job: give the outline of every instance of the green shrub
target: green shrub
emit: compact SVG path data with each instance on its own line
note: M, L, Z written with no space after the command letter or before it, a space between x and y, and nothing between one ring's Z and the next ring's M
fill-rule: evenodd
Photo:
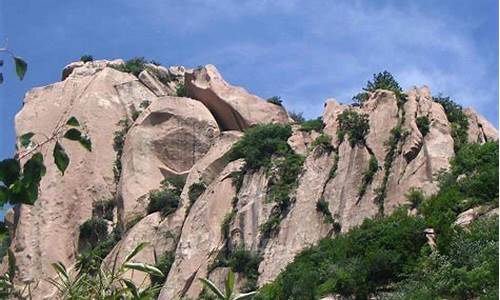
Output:
M263 287L255 299L317 299L328 294L340 294L345 297L354 297L358 299L365 299L378 289L398 280L403 274L416 266L421 248L425 245L426 241L424 233L425 224L422 218L409 216L403 211L399 211L388 217L371 220L365 220L361 226L343 235L339 235L332 239L326 238L320 241L319 245L303 250L286 268L273 283Z
M333 179L336 175L336 174L338 167L338 163L340 158L338 152L338 148L333 148L334 153L333 160L333 164L329 172L329 176L328 180Z
M301 123L300 131L301 130L307 132L315 131L321 134L325 126L321 117L318 117L318 118L305 121Z
M114 132L113 144L113 148L116 153L116 158L114 162L114 168L113 168L115 183L118 183L121 175L122 168L121 161L121 157L123 153L123 149L125 141L126 135L131 125L128 119L125 118L119 121L117 125L122 128Z
M367 188L372 182L375 175L378 170L378 162L375 156L373 155L372 154L368 163L368 167L366 171L363 174L362 180L361 182L361 186L358 191L358 199L362 198L366 192Z
M148 215L149 214L160 211L164 217L175 211L178 207L180 202L180 196L174 191L170 189L166 189L162 189L154 190L149 193L149 202L147 208Z
M185 84L178 84L176 88L176 96L179 97L187 97L187 90Z
M356 145L363 145L365 142L365 138L369 131L369 124L368 115L364 114L360 114L353 110L348 109L343 111L342 113L338 115L337 120L339 124L337 135L340 142L344 140L345 135L348 135L348 140L352 148Z
M84 63L93 61L94 60L92 55L82 55L80 59L80 61L84 62Z
M203 194L206 189L206 185L202 182L196 182L198 183L193 183L189 188L188 195L191 205Z
M160 276L152 274L150 276L151 283L154 285L163 285L170 270L174 262L175 257L175 253L173 252L166 252L157 259L155 258L156 262L155 263L155 267L159 269L165 276Z
M322 198L318 200L316 204L316 210L321 213L322 213L327 223L334 223L334 221L333 217L329 208L328 202L323 199L325 198Z
M221 233L225 240L230 238L230 227L231 223L236 215L236 211L233 210L225 215L223 221L221 225Z
M147 61L144 57L135 57L133 58L128 60L122 65L114 66L112 67L122 72L130 73L134 75L134 76L138 76L146 67Z
M80 227L80 239L89 242L92 247L94 247L100 242L104 240L108 235L108 224L106 220L102 218L93 217L83 223Z
M281 97L277 96L273 96L273 97L267 99L266 101L269 103L274 104L280 106L282 106L282 102Z
M113 211L116 205L115 201L112 197L111 199L100 200L95 202L93 205L93 210L92 215L98 217L111 221L113 221Z
M176 194L180 195L181 194L186 182L186 178L182 176L173 176L163 180L161 183L162 186L167 187L173 190Z
M356 102L357 103L362 104L369 99L369 94L366 92L361 92L352 97L352 100Z
M236 192L236 194L238 194L242 186L244 178L244 172L240 170L241 171L234 171L230 173L230 176L232 180L232 184L235 188Z
M442 105L446 114L448 120L451 124L451 134L454 141L454 149L456 153L458 152L463 145L467 144L468 140L467 130L469 125L467 117L463 111L461 106L453 101L449 97L445 97L441 95L436 96L438 97L433 97L433 101L434 101Z
M9 231L5 223L0 221L0 262L7 253L8 249L10 245L11 240L10 236Z
M291 119L295 122L299 124L303 124L301 123L305 122L305 119L302 112L297 112L291 111L288 113Z
M414 209L418 209L425 199L425 197L421 189L412 187L408 191L405 195L406 199L410 202L410 208Z
M243 248L239 248L232 253L228 264L232 271L238 273L243 274L247 278L253 279L257 279L258 275L258 269L259 265L262 260L262 258L259 254Z
M430 122L427 116L421 116L416 119L416 123L417 127L424 137L426 136L430 129Z
M273 236L278 232L281 221L281 214L282 213L278 212L276 213L272 213L266 221L259 226L259 230L262 236L262 239L267 239Z
M317 147L319 147L322 153L323 152L329 152L333 151L333 147L331 143L332 138L328 135L323 133L315 139L311 144L310 148L313 149L314 149Z
M255 170L261 167L266 167L270 165L272 154L285 154L291 151L289 146L287 143L287 139L292 135L292 130L289 125L271 124L266 124L264 125L260 125L247 129L242 139L235 143L228 155L230 161L242 158L245 160L245 167L251 170Z

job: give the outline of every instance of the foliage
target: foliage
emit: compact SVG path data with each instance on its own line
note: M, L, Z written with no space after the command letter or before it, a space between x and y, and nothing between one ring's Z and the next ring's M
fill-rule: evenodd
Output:
M317 148L318 147L321 151L322 152L329 152L333 151L333 147L331 143L332 139L329 135L323 133L315 139L311 144L310 148L313 149Z
M94 299L132 299L136 300L143 299L152 299L161 287L157 285L147 287L137 286L124 274L128 271L142 272L147 274L162 277L166 276L158 269L154 266L144 263L133 262L132 259L145 247L145 243L141 243L127 256L121 264L116 265L117 257L113 260L112 266L105 266L99 269L96 274L90 274L77 268L76 272L71 272L60 262L52 264L57 276L56 278L49 278L48 282L56 288L58 292L58 298L75 300Z
M119 71L134 74L132 75L137 76L146 68L147 60L143 57L134 57L134 58L127 60L124 65L111 66L114 68Z
M498 299L498 217L475 221L467 230L457 229L452 235L450 245L447 252L434 252L429 255L422 256L416 272L412 273L408 279L400 283L391 299Z
M0 261L2 261L3 257L7 254L8 248L10 245L11 238L10 237L8 229L5 223L0 221Z
M416 123L418 130L423 134L421 135L425 137L429 131L430 127L430 122L427 116L423 116L416 118Z
M412 187L408 191L405 195L406 199L410 202L410 208L413 209L418 209L425 199L425 197L421 189Z
M433 101L441 104L446 114L448 120L451 124L451 134L453 138L454 142L454 149L456 153L458 152L463 145L467 144L467 132L469 124L467 117L463 111L461 106L453 101L449 97L445 97L441 95L436 96L438 97L433 97Z
M338 148L333 148L334 153L333 158L333 164L329 172L329 180L334 178L336 175L336 174L338 167L338 163L340 158L338 152Z
M193 183L189 188L188 195L191 204L192 204L203 194L206 189L206 187L205 183L200 181L200 182Z
M180 195L170 188L163 187L159 189L154 190L149 193L149 202L147 208L147 213L150 214L159 211L164 217L175 211L178 207L180 202Z
M216 299L223 300L238 300L249 299L257 293L255 291L242 294L236 293L234 288L235 284L235 276L233 272L229 270L225 283L225 288L224 292L219 289L213 282L206 278L200 278L200 280L206 288L210 290L210 291L216 295Z
M27 71L27 67L28 67L27 63L21 57L17 56L4 45L1 49L0 47L0 53L4 53L10 56L13 60L15 67L16 75L18 76L19 80L23 80L24 77ZM3 82L3 74L4 73L0 72L0 84L4 83ZM2 67L4 63L4 59L0 59L0 67Z
M113 144L113 148L116 153L116 157L113 170L114 174L115 183L118 183L121 175L122 168L121 161L121 157L123 153L123 149L125 142L126 135L131 125L128 119L126 118L119 121L117 125L121 128L114 132Z
M282 106L282 102L281 97L277 96L275 96L268 98L266 101L269 103L274 104L280 106Z
M419 251L425 244L425 236L423 232L425 224L422 218L409 216L403 211L399 211L388 217L372 220L365 220L361 226L343 235L339 235L332 239L328 238L323 239L318 245L305 250L295 257L294 262L288 265L273 283L263 287L256 299L316 299L328 294L340 294L346 297L356 297L356 299L364 299L379 288L397 280L405 272L414 268L417 264Z
M84 63L88 62L92 62L94 59L92 55L83 55L80 57L80 61L82 61Z
M178 84L176 88L176 96L179 97L187 97L187 89L185 85L186 84Z
M44 164L44 158L39 150L50 142L54 142L54 147L52 153L56 166L63 175L70 163L70 159L65 150L62 144L63 139L79 142L87 151L91 151L91 141L78 121L75 117L70 117L65 123L61 123L55 130L53 135L39 142L35 140L39 135L29 132L22 134L19 139L20 150L18 156L12 159L5 159L0 162L0 206L6 203L15 204L21 203L32 205L37 200L40 181L46 172L46 168ZM20 161L27 158L22 167Z
M150 279L153 285L155 285L162 286L165 281L168 274L174 262L175 257L175 253L173 252L167 252L158 258L157 259L155 255L155 267L162 272L164 276L160 276L157 274L150 274Z
M295 122L299 124L303 124L301 123L305 122L305 119L302 112L297 112L291 111L288 113L291 119Z
M307 132L315 131L319 133L321 133L323 130L325 125L321 117L319 117L315 119L311 119L303 122L301 124L300 130Z
M271 162L271 158L273 154L284 154L291 151L289 146L287 143L287 139L292 135L292 130L289 125L271 124L267 124L263 125L260 125L247 129L242 139L235 143L228 155L230 161L242 158L245 160L245 168L251 170L255 170L261 167L268 167Z
M229 259L228 264L232 271L234 272L243 274L246 278L252 280L256 280L259 274L258 271L259 265L262 260L262 258L259 254L243 248L239 248L234 251L231 255Z
M345 135L348 135L348 139L352 148L356 145L363 145L365 142L365 138L369 131L369 126L368 115L364 114L360 114L353 110L349 109L344 111L338 115L337 120L339 123L339 128L337 134L339 140L341 143L344 139Z
M334 220L331 212L329 208L328 202L323 199L325 198L322 198L318 200L316 204L316 210L321 213L323 214L325 222L334 224Z
M98 217L103 218L109 221L113 221L113 211L116 206L115 200L112 198L108 199L107 199L96 201L93 205L93 210L92 215Z
M221 234L224 239L226 239L230 238L230 227L231 223L236 215L236 213L234 210L225 215L222 223L221 224Z
M361 182L361 186L358 191L358 199L362 198L366 192L368 186L372 183L374 176L378 170L378 162L375 156L373 155L372 154L368 163L368 167L366 171L363 174L362 180Z
M230 176L232 180L232 184L235 188L236 192L237 195L240 190L243 184L244 176L245 175L243 171L241 170L237 171L234 171L230 173Z
M352 97L352 100L356 102L357 103L362 104L369 99L369 94L366 92L361 92Z

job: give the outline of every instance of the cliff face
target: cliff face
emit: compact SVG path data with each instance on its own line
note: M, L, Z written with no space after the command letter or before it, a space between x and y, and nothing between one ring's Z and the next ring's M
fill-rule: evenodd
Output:
M51 153L44 153L48 172L42 179L39 198L34 206L15 207L14 235L11 247L16 257L19 282L39 281L35 294L37 299L54 299L55 292L43 279L53 276L51 263L59 261L71 267L82 250L79 227L94 215L96 203L112 198L115 204L109 226L122 230L121 239L103 262L108 265L117 253L119 261L140 242L150 242L136 260L155 264L155 256L166 253L173 257L173 264L158 299L196 298L203 288L197 278L208 277L220 282L226 269L217 263L219 253L228 249L245 249L260 254L257 285L272 281L300 250L327 236L347 231L367 218L390 213L397 207L406 203L405 193L412 188L420 188L427 196L437 191L436 174L447 166L454 153L452 130L443 107L434 101L427 86L407 91L407 100L401 103L393 92L377 89L362 106L343 105L332 99L326 101L323 115L324 133L331 137L330 148L323 150L312 145L320 132L301 130L300 125L292 125L293 133L287 142L294 151L306 157L292 194L293 203L279 221L279 230L271 236L263 236L260 230L273 213L274 204L266 200L272 176L264 169L242 173L239 185L234 184L234 174L242 169L244 160L229 161L226 156L233 144L240 140L245 129L258 124L272 123L287 124L291 122L285 110L224 81L215 67L210 65L193 70L180 67L166 68L152 65L136 76L114 69L124 63L119 60L70 64L63 70L63 81L28 92L22 109L15 118L18 137L30 131L49 136L63 119L74 115L88 131L94 145L91 153L69 143L64 145L70 154L71 162L64 177L54 168ZM149 191L163 188L165 179L180 179L186 180L174 212L166 215L148 209ZM338 118L345 110L367 115L369 129L364 143L351 144L346 137L341 141L337 136L341 129ZM496 129L472 109L465 109L469 122L468 141L481 143L499 138ZM331 214L332 223L316 208L319 200L325 202ZM129 273L130 279L140 284L146 278L138 273ZM429 121L428 128L422 133L417 121L424 117ZM368 181L365 175L375 159L377 164ZM248 280L239 275L237 283L241 286ZM124 138L123 146L117 144L117 134ZM193 192L195 186L204 186L194 197ZM220 228L224 222L228 229L225 234ZM179 88L186 91L178 97Z

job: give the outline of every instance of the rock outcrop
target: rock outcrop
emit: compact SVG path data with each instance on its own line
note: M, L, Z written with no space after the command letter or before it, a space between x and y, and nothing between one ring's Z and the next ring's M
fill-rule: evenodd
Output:
M260 259L253 284L262 285L273 280L300 251L326 237L348 231L368 218L389 214L407 202L405 195L411 188L418 188L428 196L438 191L435 175L449 167L449 160L455 155L452 129L442 106L433 101L429 87L411 88L405 100L388 90L377 90L361 105L344 105L333 99L327 100L322 118L324 125L322 132L301 130L300 125L292 125L293 133L287 140L289 147L305 161L295 183L286 188L291 200L276 219L277 205L269 200L270 189L275 180L272 169L247 170L242 159L230 161L227 154L250 126L270 123L289 124L290 120L285 109L226 82L213 65L192 69L148 65L136 76L121 71L122 60L71 63L63 71L63 81L31 90L26 96L24 106L15 119L17 135L36 131L34 142L42 143L46 137L51 137L70 116L76 116L93 141L91 153L72 141L61 141L72 159L63 177L54 165L51 150L54 142L50 140L41 149L46 159L47 173L41 182L40 195L34 206L19 205L9 217L8 224L13 236L11 247L16 257L18 270L17 283L40 282L34 293L36 299L58 299L54 289L43 280L55 275L50 263L60 261L72 269L81 250L78 246L80 226L93 216L94 204L103 199L114 199L117 206L111 227L124 230L120 240L104 260L103 269L115 260L120 264L129 252L142 242L149 242L133 261L155 264L155 258L168 255L174 260L158 299L196 298L203 289L198 278L209 277L220 283L228 272L228 263L219 255L239 248ZM174 210L167 214L147 212L149 191L160 188L163 179L182 178L186 181ZM469 142L482 143L498 139L498 131L473 109L466 109ZM338 117L344 112L352 112L365 116L369 129L363 140L352 144L341 128ZM460 227L487 211L477 208L462 214L456 222ZM124 275L137 285L150 283L149 277L139 272L129 272ZM273 216L278 223L276 233L264 236L262 228ZM242 287L249 279L238 273L237 286ZM419 120L428 120L428 128L422 128Z

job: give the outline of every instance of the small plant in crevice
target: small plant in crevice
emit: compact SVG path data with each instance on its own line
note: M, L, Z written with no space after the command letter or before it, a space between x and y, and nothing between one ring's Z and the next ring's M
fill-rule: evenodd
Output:
M113 221L113 216L114 212L113 211L116 206L116 201L112 198L109 199L99 200L95 202L94 201L92 215L109 221Z
M236 192L236 194L238 194L243 184L244 176L245 174L243 170L238 170L240 171L234 171L230 173L230 176L232 180L232 184L235 188Z
M138 118L143 112L151 103L152 102L148 100L144 100L139 104L139 108L137 109L135 105L136 104L131 104L130 107L131 117L132 121L136 121Z
M416 118L416 124L418 129L424 138L426 136L430 129L430 122L427 116L423 116Z
M186 84L180 83L182 84L178 84L176 88L176 96L179 97L187 97L187 89L185 85Z
M234 219L236 215L236 211L234 210L230 211L232 212L226 214L221 224L221 234L223 238L227 240L228 239L230 238L230 228L231 224Z
M83 55L80 57L80 61L82 61L84 63L88 62L92 62L94 59L92 55Z
M328 153L332 152L334 148L331 143L332 139L329 135L323 133L319 136L311 143L310 148L311 150L318 148L321 154L322 153Z
M189 187L188 196L188 197L190 201L190 205L194 204L195 201L203 194L206 189L207 188L205 183L201 181L199 182L194 183Z
M420 188L411 187L407 192L405 196L409 203L410 201L410 208L413 209L419 209L420 205L424 202L425 198L424 194Z
M377 158L373 155L372 154L368 163L368 167L364 173L363 174L362 180L361 182L361 186L358 191L358 200L359 200L363 197L366 192L367 188L372 182L375 175L379 168Z
M154 266L163 273L163 277L158 274L150 274L150 280L152 284L153 285L157 286L161 286L163 285L174 262L175 257L175 253L172 251L170 251L165 253L158 257L157 257L155 252L155 264Z
M267 102L275 105L282 106L282 102L281 97L277 96L272 96L274 97L271 97L266 100Z
M334 221L333 216L329 208L328 202L323 199L325 198L320 198L316 203L316 210L321 213L323 214L325 222L328 223L332 223L333 225Z
M116 158L114 162L114 166L113 170L115 182L117 184L120 178L122 169L121 160L122 155L125 142L126 135L131 125L128 119L126 118L119 121L117 125L122 128L114 132L113 144L113 148L116 153Z
M392 165L397 153L396 152L398 144L401 140L405 139L409 132L404 129L401 124L404 122L404 118L399 121L398 125L391 130L389 140L384 143L387 149L386 156L384 160L384 175L381 186L375 190L376 194L374 201L378 205L379 209L379 214L383 215L384 211L384 201L386 196L387 190L387 185L389 178L390 172Z
M183 187L185 183L184 178L179 176L177 177L173 177L162 181L160 188L149 192L148 199L149 197L149 202L147 208L148 215L155 212L160 212L163 218L174 212L178 207L180 203L180 195L182 191Z
M308 121L303 121L301 124L300 130L302 131L309 132L313 131L313 130L319 133L322 133L325 126L321 117L319 117L315 119L306 120Z
M298 112L290 111L288 113L289 116L295 123L300 124L304 123L306 121L304 117L302 112Z
M442 105L448 120L451 124L451 133L454 143L454 150L456 154L462 146L468 144L468 138L467 131L469 126L469 122L467 117L463 111L461 106L449 98L451 97L445 97L440 94L436 97L433 97L433 101L438 103Z
M348 140L352 148L356 145L361 145L365 144L365 138L369 131L369 122L367 114L360 114L353 110L347 109L337 116L337 120L339 124L337 135L339 142L343 141L346 135L348 136Z
M110 66L113 68L119 71L123 72L130 73L137 77L141 72L145 69L148 62L144 57L135 57L133 58L128 60L122 65Z
M338 150L339 149L334 147L333 149L334 153L333 158L333 164L329 172L328 180L329 180L333 179L336 175L336 174L338 167L339 159L340 159Z

